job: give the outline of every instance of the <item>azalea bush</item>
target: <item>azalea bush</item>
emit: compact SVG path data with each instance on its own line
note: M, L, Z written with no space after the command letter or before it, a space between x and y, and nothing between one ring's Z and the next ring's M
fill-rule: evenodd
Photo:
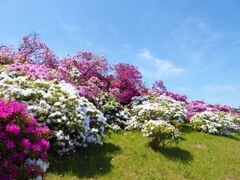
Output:
M188 109L189 113L187 117L188 120L190 120L193 115L200 112L210 111L215 112L222 112L220 111L224 112L233 113L237 114L237 112L235 112L234 108L232 108L228 106L224 105L226 106L217 105L219 104L215 105L206 103L203 101L192 101L186 104L186 108Z
M10 72L0 68L0 98L7 99L23 102L28 105L27 111L33 115L34 117L38 119L38 123L44 125L48 125L54 138L53 143L56 147L59 154L76 152L77 147L85 146L89 143L93 143L102 144L102 140L103 136L105 119L100 111L84 97L80 97L76 89L72 85L59 81L33 80L27 78L27 77L15 72Z
M91 100L96 100L102 92L106 92L113 94L117 97L117 101L123 104L127 104L131 101L132 97L140 95L146 89L143 85L142 80L142 76L135 66L128 64L121 63L116 65L110 66L105 57L96 55L91 52L77 52L76 55L66 57L62 59L58 58L45 43L43 43L38 35L34 34L24 37L17 50L11 48L6 46L0 46L0 64L6 66L12 70L24 73L26 75L32 78L39 79L52 80L56 79L60 81L62 80L73 85L77 89L79 94Z
M171 92L167 90L166 86L164 85L163 81L159 80L161 81L155 81L153 85L152 86L151 93L153 93L159 95L163 95L168 96L176 100L176 101L180 101L186 103L187 103L187 96L176 93Z
M132 117L130 121L129 122L129 126L132 127L141 128L141 123L142 125L145 121L161 119L167 122L173 123L174 124L178 122L179 123L183 123L185 120L188 112L183 103L175 100L172 98L167 96L161 95L159 96L150 97L148 100L142 101L142 104L134 105L132 107L130 110ZM135 99L135 104L136 104L136 100Z
M114 75L111 82L110 83L110 93L111 93L118 97L119 101L124 104L126 104L130 103L133 97L141 95L144 90L144 87L142 81L142 76L141 74L135 66L124 63L120 63L115 65L114 65L112 69L114 73Z
M47 151L50 147L49 142L49 135L50 131L47 126L39 126L36 120L28 114L26 112L27 106L23 104L17 102L0 100L0 179L4 180L17 179L29 179L36 178L41 179L47 169L48 165L46 162L47 155Z
M213 134L217 134L224 135L228 134L232 131L239 131L240 129L240 116L225 112L218 112L204 111L206 112L197 113L191 117L190 122L191 126L195 129L201 131Z
M130 118L130 114L128 108L124 106L120 103L115 100L116 98L115 96L111 95L108 93L102 93L97 102L95 103L97 108L102 112L107 119L106 123L107 127L108 128L114 130L119 130L123 129L127 126L127 122Z
M178 137L176 128L172 125L166 122L167 121L157 120L151 120L144 124L142 131L144 136L150 138L150 142L151 146L156 148L157 146L163 147L168 143L174 141L174 142L178 142L179 141L179 137Z

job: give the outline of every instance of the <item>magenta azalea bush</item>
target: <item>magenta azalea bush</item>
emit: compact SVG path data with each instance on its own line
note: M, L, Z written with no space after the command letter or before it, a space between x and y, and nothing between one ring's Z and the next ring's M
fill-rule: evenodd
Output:
M27 107L23 104L17 102L0 100L0 179L6 180L17 179L24 179L41 178L44 174L48 166L46 162L47 155L47 151L50 147L48 139L50 131L48 127L44 126L40 127L35 119L33 118L25 112Z

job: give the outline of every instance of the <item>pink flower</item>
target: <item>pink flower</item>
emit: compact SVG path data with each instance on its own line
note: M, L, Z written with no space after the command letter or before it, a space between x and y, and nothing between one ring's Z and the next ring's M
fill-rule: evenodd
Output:
M47 156L47 153L43 153L40 155L42 160L46 160Z
M13 134L18 135L20 131L20 127L16 125L7 125L6 127L6 131Z
M44 139L40 139L38 142L39 145L40 143L42 147L46 150L48 150L50 147L49 142Z
M39 134L35 131L39 126L36 120L31 118L25 111L26 109L26 105L16 102L8 101L4 101L0 99L0 115L1 119L0 132L0 142L3 142L0 151L0 180L3 179L13 180L14 179L20 179L19 175L21 176L22 174L26 175L26 179L36 178L38 174L44 175L43 173L39 168L34 166L27 169L21 167L26 162L26 159L33 158L45 160L47 156L47 149L49 149L49 142L45 139L43 137L47 138L49 134L49 130L48 127L41 127L37 130Z
M29 139L22 139L21 143L24 148L26 149L30 149L31 147L31 141L30 143Z
M11 149L15 147L15 145L13 141L7 140L5 143L6 147L9 149Z
M33 165L28 165L27 168L26 172L29 174L30 174L34 172L35 166Z
M36 152L40 152L42 149L41 145L39 144L33 144L31 147L32 150Z

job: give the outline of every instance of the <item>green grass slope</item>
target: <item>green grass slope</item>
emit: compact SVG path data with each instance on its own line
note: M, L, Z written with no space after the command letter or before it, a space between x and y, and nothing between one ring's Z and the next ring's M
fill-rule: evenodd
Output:
M137 179L192 179L196 180L201 179L219 179L217 180L226 179L240 179L240 134L229 137L216 136L197 132L193 132L189 129L185 129L180 134L182 139L179 144L173 144L166 148L154 150L148 147L148 139L144 138L140 132L133 132L111 133L105 138L105 144L102 146L92 146L85 150L71 157L59 157L50 159L50 167L46 176L46 180L71 179L115 179L117 180L122 179L126 180Z

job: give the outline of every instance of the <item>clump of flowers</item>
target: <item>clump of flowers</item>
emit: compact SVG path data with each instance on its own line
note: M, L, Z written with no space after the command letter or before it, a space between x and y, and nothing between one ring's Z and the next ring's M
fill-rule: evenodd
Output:
M39 79L34 81L15 72L10 72L0 68L0 97L4 99L16 100L24 103L28 105L27 110L30 113L37 119L39 124L46 125L50 128L53 136L54 145L59 154L72 153L76 151L77 147L85 146L89 143L96 143L101 144L103 136L105 120L102 113L91 103L85 97L80 97L76 89L69 84L59 81L48 81Z
M50 130L47 126L39 126L36 120L26 113L27 106L23 104L17 102L0 100L0 165L0 179L29 179L36 178L41 179L46 171L48 166L46 162L47 154L47 150L50 148L49 141L48 142ZM29 161L33 161L37 163L28 163Z
M195 129L201 131L213 134L226 135L230 133L232 131L239 131L240 129L240 116L225 112L218 112L204 111L206 112L197 113L191 117L190 122L191 126Z
M155 148L161 146L159 147L163 147L168 143L173 141L177 142L179 141L179 137L178 137L176 128L172 125L162 120L151 120L146 123L145 123L143 127L142 132L144 136L150 138L150 145Z
M65 58L61 61L59 66L58 69L60 79L72 84L77 88L80 95L86 97L90 99L94 99L98 98L101 92L107 91L106 83L106 75L109 68L106 58L102 56L97 56L90 52L79 52L74 56Z
M170 97L162 95L158 96L157 96L149 98L149 100L143 101L142 100L142 104L135 105L134 104L130 110L132 117L130 121L128 122L129 124L129 128L133 127L134 128L141 128L141 124L142 124L146 121L148 121L154 119L161 119L167 122L172 123L174 124L178 122L181 123L185 121L186 117L186 116L188 112L183 103L175 100Z
M189 113L187 117L188 120L190 120L193 115L197 113L208 111L215 112L226 112L234 114L237 114L236 110L234 110L234 109L230 107L225 105L226 106L217 105L219 104L215 105L206 103L203 101L192 101L186 104L186 108L188 109Z
M166 86L164 85L163 81L159 80L161 81L155 81L155 82L152 86L152 92L155 94L159 95L163 95L168 96L176 100L176 101L180 101L186 103L187 103L187 96L176 93L171 92L167 90Z
M114 65L112 69L114 73L112 81L110 83L110 88L109 92L113 94L118 98L120 103L126 104L130 103L133 97L141 95L144 89L142 81L142 76L141 74L135 66L128 64L123 63L119 63L119 64Z
M45 79L50 80L59 79L58 72L54 69L48 67L44 64L31 64L27 63L21 64L18 63L16 64L7 65L7 66L10 70L20 72L24 74L33 79Z
M115 97L107 93L106 93L101 94L101 95L96 103L96 107L101 110L101 111L107 119L106 123L108 128L112 129L113 130L118 130L123 129L127 126L127 122L130 118L130 114L128 108L124 106L115 100Z

